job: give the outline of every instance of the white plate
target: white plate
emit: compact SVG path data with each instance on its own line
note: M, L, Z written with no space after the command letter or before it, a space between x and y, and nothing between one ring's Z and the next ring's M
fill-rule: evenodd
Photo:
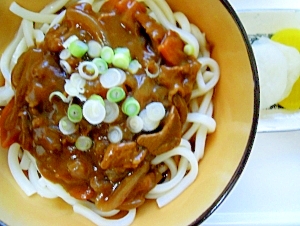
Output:
M267 36L272 34L275 32L285 28L300 28L300 10L290 9L277 9L255 10L251 10L239 11L238 14L242 22L249 37L250 41L252 41L256 38L262 35ZM294 111L290 111L282 109L269 109L267 110L261 110L260 115L257 132L270 132L287 131L300 130L300 110Z

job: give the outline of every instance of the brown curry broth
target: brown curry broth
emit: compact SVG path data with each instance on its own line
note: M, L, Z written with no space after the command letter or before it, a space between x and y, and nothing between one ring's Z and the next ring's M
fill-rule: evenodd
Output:
M94 13L88 4L74 5L67 9L66 16L61 25L56 26L47 33L44 43L21 56L12 74L12 82L16 91L14 107L5 125L6 130L16 130L19 134L17 142L35 156L40 171L46 178L59 183L76 198L100 201L107 200L125 177L132 174L134 170L138 171L144 161L149 162L154 156L142 147L136 144L132 151L119 160L118 167L111 167L105 170L101 168L101 163L109 142L106 137L109 125L105 123L93 126L83 120L77 125L78 131L69 136L62 135L58 128L59 119L64 116L68 105L63 103L57 98L53 98L52 103L48 102L49 94L54 91L63 91L64 79L68 77L59 66L59 53L62 49L62 43L70 36L75 34L85 41L93 39L114 48L127 46L130 50L133 59L138 59L144 68L148 65L161 61L161 72L157 79L150 79L145 73L144 69L139 70L136 75L127 74L127 78L123 86L127 94L135 97L143 108L152 101L162 101L168 112L174 104L182 118L178 122L179 130L186 117L186 102L189 98L200 65L194 58L186 56L181 61L180 65L169 65L166 59L162 58L158 50L156 37L167 37L166 30L147 15L145 6L140 3L124 4L131 1L114 1L106 2L99 13ZM141 181L145 184L137 183L131 191L123 200L123 208L128 209L141 205L143 201L143 197L161 178L154 168L150 167L148 173L141 176ZM119 118L112 124L118 124L124 131L123 143L134 142L140 134L132 134L126 127L126 117L121 112ZM74 145L76 138L80 135L87 135L93 138L94 143L92 148L86 152L78 151ZM98 80L87 82L85 94L87 97L95 93L105 96L107 90L103 88ZM123 161L127 163L144 152L137 165L129 164L125 167L121 167ZM139 16L145 22L146 17L150 22L142 25L135 19L137 14L146 16ZM73 58L69 61L75 68L78 64L79 59ZM173 103L174 96L182 100ZM74 102L82 105L75 97ZM122 23L125 17L127 26ZM177 34L171 34L175 37L179 38ZM165 32L157 35L158 31ZM90 31L89 27L96 28Z

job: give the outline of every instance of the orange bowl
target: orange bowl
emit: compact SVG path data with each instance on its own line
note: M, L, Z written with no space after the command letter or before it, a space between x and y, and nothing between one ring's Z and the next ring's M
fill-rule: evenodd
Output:
M170 204L160 209L156 205L155 201L149 201L137 210L137 216L132 225L180 225L199 224L206 220L226 197L240 176L249 156L255 136L258 121L259 95L258 77L254 57L244 29L238 17L230 5L226 0L191 0L187 1L167 0L173 10L185 13L191 22L195 23L206 35L207 40L210 44L212 57L219 63L221 75L213 96L214 110L214 118L217 124L216 132L208 135L204 156L199 163L199 172L195 182ZM45 199L35 195L27 197L15 182L9 170L7 160L7 150L0 149L1 178L0 183L1 190L0 195L0 220L10 225L32 226L37 225L49 226L56 225L93 225L90 221L73 212L72 207L68 205L59 199ZM8 10L11 0L3 0L0 5L1 16L0 25L0 52L2 53L9 42L13 39L21 20ZM49 0L30 1L26 0L15 0L22 6L31 10L40 10Z

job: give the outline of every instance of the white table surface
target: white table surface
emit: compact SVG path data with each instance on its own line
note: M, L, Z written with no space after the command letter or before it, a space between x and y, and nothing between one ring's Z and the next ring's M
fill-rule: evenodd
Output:
M293 132L257 133L252 151L246 166L240 178L228 196L220 206L203 224L205 226L249 225L253 226L260 225L276 225L280 226L291 225L300 225L300 131ZM229 0L233 7L237 12L243 10L251 9L284 8L300 8L300 0Z
M298 0L228 0L234 8L235 9L238 11L238 10L251 9L268 9L273 8L271 9L292 8L300 8L300 1Z
M260 225L300 225L300 143L300 131L295 132L258 133L255 140L252 152L244 171L231 192L221 205L203 225L247 225L251 226Z

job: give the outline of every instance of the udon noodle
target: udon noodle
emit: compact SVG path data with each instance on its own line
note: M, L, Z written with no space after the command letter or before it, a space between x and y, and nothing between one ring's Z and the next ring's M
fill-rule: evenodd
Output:
M174 124L180 124L180 138L175 145L169 145L167 150L157 152L158 146L150 153L151 145L138 139L143 132L130 132L130 137L135 137L141 145L136 149L138 153L132 161L123 163L126 167L122 172L128 174L115 182L110 182L113 186L111 193L102 201L101 194L90 196L88 192L96 193L87 189L78 199L70 187L53 176L49 176L48 169L42 169L38 153L47 152L47 147L40 144L33 147L24 145L17 139L6 142L3 128L1 134L1 144L9 146L8 161L11 172L17 183L29 197L36 193L43 197L52 199L59 197L72 206L74 211L82 215L98 225L130 225L134 220L139 204L133 204L140 201L142 205L144 199L155 199L159 207L165 206L182 193L195 179L198 173L198 163L203 156L207 134L215 131L216 124L213 118L213 107L212 98L214 88L219 78L219 68L217 62L210 57L210 51L204 35L197 26L189 22L188 18L182 12L173 12L164 0L139 0L136 9L143 11L145 6L148 21L163 27L168 35L183 44L184 48L180 53L184 52L183 61L196 65L197 69L190 92L184 95L184 91L169 92L163 103L166 111L153 130L144 132L145 136L154 133L159 133L159 125L165 125L168 117L182 108L186 105L187 109L186 116L181 111ZM105 1L89 0L74 1L64 0L56 0L38 13L26 10L13 1L10 7L11 11L22 18L22 23L15 37L2 55L0 65L5 82L4 86L0 88L0 106L7 106L17 98L16 84L12 75L28 51L33 55L32 49L37 48L47 42L47 36L56 38L55 34L51 36L48 33L58 30L65 17L70 17L67 11L68 7L73 7L73 11L85 9L78 14L83 14L91 8L91 14L104 11L112 6ZM77 62L75 69L76 73L82 75L79 80L83 82L79 88L86 91L71 93L66 84L71 81L70 75L74 72L71 64L60 55L60 64L61 70L65 77L65 90L52 92L44 102L53 102L59 106L87 103L93 91L90 86L99 86L97 82L93 84L94 76L98 78L97 68L89 68L89 63L94 57L87 57L86 52L83 57L87 58L86 65L80 69ZM134 56L138 66L131 74L124 68L123 83L116 85L124 88L128 96L129 77L141 69L149 81L157 80L162 72L159 64L149 64L140 57L140 53L136 53L128 47ZM122 144L127 142L125 138L118 138L118 130L126 131L121 125L119 129L114 131L112 138L106 137L105 145L106 151L111 143ZM168 52L163 58L164 62L148 53L148 59L175 67L178 59L168 58ZM105 169L116 163L104 152L100 166ZM135 115L142 117L142 110L150 106L148 102L143 104L141 100L142 93L135 96L141 106L139 111ZM85 140L86 148L76 147L83 152L88 152L92 145L100 144L95 140L91 140L91 144ZM90 122L89 128L93 128L103 124L110 124L110 121L106 123L96 122L84 115L86 121ZM129 201L119 200L120 196L127 195L126 189L136 193ZM78 125L70 123L72 131L60 131L71 138ZM173 108L170 102L175 95L180 104ZM136 180L131 188L119 181ZM7 114L3 109L1 119L3 127ZM122 1L110 0L116 4L122 2L130 2L133 6L135 1ZM116 215L123 211L119 219L107 218ZM116 152L120 146L112 146L110 152ZM110 199L115 199L118 204L108 205ZM147 182L157 181L152 187L146 186ZM98 40L103 50L105 40ZM124 112L123 117L128 118L134 117ZM152 45L156 48L153 35ZM111 126L104 131L110 132ZM81 167L80 163L72 167ZM136 187L148 187L143 190ZM159 115L157 108L154 115ZM95 32L92 37L100 35ZM138 179L145 182L139 184ZM139 21L142 25L143 16ZM112 175L120 176L119 172ZM96 187L88 185L89 189ZM164 54L164 49L159 50ZM187 104L182 104L183 99ZM67 40L63 44L67 45ZM86 35L83 39L90 36Z

